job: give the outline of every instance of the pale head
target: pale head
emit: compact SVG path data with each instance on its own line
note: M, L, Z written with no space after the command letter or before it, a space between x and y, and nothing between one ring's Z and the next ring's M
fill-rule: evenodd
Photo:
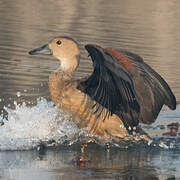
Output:
M59 37L54 39L47 44L39 48L33 50L28 53L32 55L35 54L50 54L54 56L58 59L60 60L60 69L65 72L70 73L72 73L76 68L78 66L80 53L78 46L78 45L72 38L66 37Z

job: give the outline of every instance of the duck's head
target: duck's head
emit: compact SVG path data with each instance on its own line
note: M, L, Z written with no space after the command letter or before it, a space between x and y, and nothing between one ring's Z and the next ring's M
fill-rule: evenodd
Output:
M75 70L78 65L79 61L80 53L77 42L71 38L67 37L59 37L54 39L47 44L46 44L39 48L29 51L30 56L31 55L40 54L52 55L56 57L56 58L60 60L60 69L63 71L71 73Z

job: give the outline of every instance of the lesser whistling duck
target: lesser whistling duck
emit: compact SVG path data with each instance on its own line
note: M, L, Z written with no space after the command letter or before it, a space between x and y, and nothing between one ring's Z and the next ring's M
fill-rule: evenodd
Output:
M93 62L94 71L89 77L79 80L73 80L72 75L79 63L80 53L77 43L72 38L66 37L59 37L54 39L48 44L36 49L30 51L29 54L33 55L39 53L52 55L60 60L60 68L58 69L49 76L49 89L51 96L53 102L65 111L70 112L73 116L73 121L80 127L87 127L88 132L102 136L106 138L111 136L126 139L134 130L138 133L143 134L146 140L149 140L148 135L138 127L139 122L149 124L155 121L161 109L164 104L173 110L176 108L176 99L170 88L163 78L148 65L143 60L140 56L127 51L110 48L103 48L97 45L88 44L84 47L88 52Z

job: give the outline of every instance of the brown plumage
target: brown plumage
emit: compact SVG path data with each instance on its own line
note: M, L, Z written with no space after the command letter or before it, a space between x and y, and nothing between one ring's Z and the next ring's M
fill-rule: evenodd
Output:
M129 139L133 136L129 135L134 131L139 134L144 135L145 140L150 140L147 134L138 127L139 122L148 123L148 124L154 122L164 104L172 109L176 109L176 99L168 85L158 73L157 73L143 61L141 57L128 51L118 50L111 48L106 49L96 45L86 45L85 48L88 52L93 62L94 71L88 78L77 80L72 80L72 75L79 63L80 52L77 44L73 39L66 37L60 37L53 40L48 44L29 52L31 54L43 53L46 54L52 54L60 60L60 68L49 76L49 89L53 102L65 111L70 112L73 116L73 121L80 127L86 127L89 133L97 134L104 137L117 137L125 139Z

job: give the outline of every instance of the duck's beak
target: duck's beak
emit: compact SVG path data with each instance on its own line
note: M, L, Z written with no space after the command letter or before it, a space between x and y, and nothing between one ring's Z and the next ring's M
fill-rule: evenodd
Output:
M52 55L52 53L51 49L50 49L48 44L44 45L43 46L30 51L29 52L30 55L41 54Z

